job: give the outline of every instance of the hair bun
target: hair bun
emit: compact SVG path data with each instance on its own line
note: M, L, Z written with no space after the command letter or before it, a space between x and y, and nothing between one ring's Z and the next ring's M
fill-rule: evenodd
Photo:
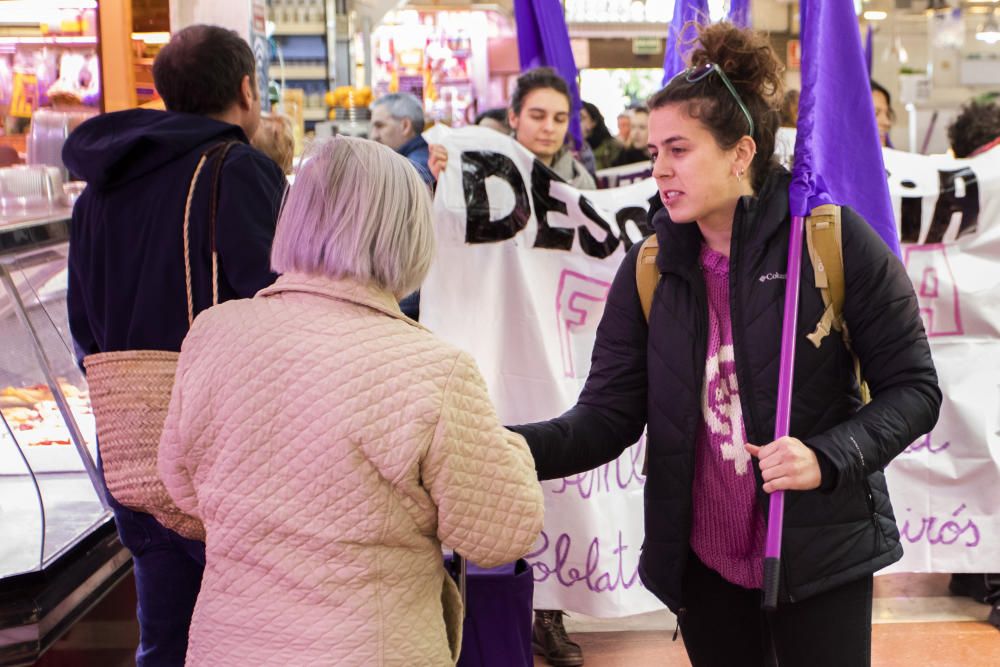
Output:
M693 42L693 49L689 52L690 65L697 68L710 63L717 64L740 92L756 94L770 106L777 106L783 93L783 66L765 34L757 31L741 28L729 22L695 25L697 34Z

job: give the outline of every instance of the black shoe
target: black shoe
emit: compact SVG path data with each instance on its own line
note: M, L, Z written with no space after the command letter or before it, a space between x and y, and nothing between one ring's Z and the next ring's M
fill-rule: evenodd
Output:
M563 624L563 612L559 610L536 610L532 635L532 645L535 653L544 657L549 664L555 667L576 667L584 664L582 649L578 644L570 640Z
M952 574L949 584L949 590L952 595L969 597L978 602L985 604L989 604L1000 596L1000 575L985 573L974 574L969 573Z

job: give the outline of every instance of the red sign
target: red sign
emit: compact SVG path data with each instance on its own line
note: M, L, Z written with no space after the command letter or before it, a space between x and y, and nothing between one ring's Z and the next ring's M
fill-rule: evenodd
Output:
M793 69L797 70L801 68L801 42L797 39L791 39L787 42L786 53L786 60L788 69Z

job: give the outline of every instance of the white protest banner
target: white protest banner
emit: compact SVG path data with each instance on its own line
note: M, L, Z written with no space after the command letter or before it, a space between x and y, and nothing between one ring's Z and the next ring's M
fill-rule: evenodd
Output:
M438 256L422 289L421 320L439 335L474 354L505 424L550 419L573 405L587 374L594 337L610 283L626 250L646 233L645 213L656 188L649 179L621 188L583 193L559 181L511 138L479 127L455 131L433 129L429 140L448 146L449 164L439 183L435 204ZM904 235L904 260L917 289L945 395L941 420L934 432L914 444L890 466L888 477L907 555L891 571L991 571L1000 560L1000 519L995 510L1000 504L1000 334L1000 150L968 162L887 152L886 163ZM613 463L576 477L545 483L547 515L544 534L530 561L535 569L535 608L559 608L604 617L641 613L661 606L639 583L636 570L642 537L642 441Z
M1000 566L1000 329L1000 149L964 161L944 156L922 156L886 149L884 157L903 245L903 259L919 298L944 397L940 421L931 434L912 445L888 467L887 476L905 552L903 559L887 571L954 572L996 572Z

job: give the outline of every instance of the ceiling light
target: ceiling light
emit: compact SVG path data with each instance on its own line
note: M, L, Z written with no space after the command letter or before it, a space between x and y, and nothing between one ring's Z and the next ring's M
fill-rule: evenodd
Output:
M888 16L887 12L883 11L873 10L868 10L863 13L863 18L868 21L880 21L885 20Z
M978 28L976 34L976 39L989 44L994 44L1000 41L1000 25L998 25L997 14L994 12L988 16L984 22Z

